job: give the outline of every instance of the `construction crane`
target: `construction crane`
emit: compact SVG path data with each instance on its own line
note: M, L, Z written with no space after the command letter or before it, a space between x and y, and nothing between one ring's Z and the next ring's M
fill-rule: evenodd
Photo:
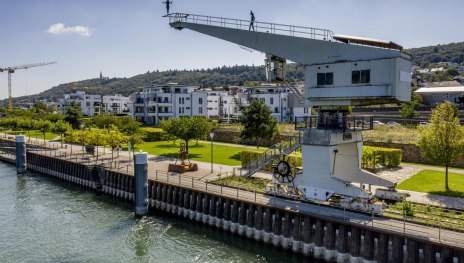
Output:
M21 69L27 69L29 68L43 66L58 63L54 61L52 62L47 62L30 64L17 66L13 66L4 68L0 68L0 72L6 71L7 73L8 71L8 109L12 109L12 98L11 79L11 74L15 72L16 70Z

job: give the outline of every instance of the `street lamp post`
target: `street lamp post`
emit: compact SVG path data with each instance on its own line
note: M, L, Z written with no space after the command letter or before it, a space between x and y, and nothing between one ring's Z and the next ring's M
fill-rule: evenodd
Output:
M211 132L208 134L210 135L211 145L211 173L213 173L213 142L214 134L215 133Z

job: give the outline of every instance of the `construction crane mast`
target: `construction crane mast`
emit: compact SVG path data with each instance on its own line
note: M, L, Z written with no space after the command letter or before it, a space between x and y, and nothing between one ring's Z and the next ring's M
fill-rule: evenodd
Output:
M8 109L12 109L12 97L11 78L11 74L15 72L16 70L21 69L27 69L29 68L43 66L58 63L56 62L44 62L42 63L37 63L24 65L7 67L5 68L0 68L0 72L6 71L7 73L8 71Z

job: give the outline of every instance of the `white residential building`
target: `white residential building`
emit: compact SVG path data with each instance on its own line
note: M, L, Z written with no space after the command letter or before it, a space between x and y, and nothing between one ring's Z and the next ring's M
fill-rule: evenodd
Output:
M60 110L62 114L65 114L73 101L81 108L83 115L88 116L93 116L101 114L102 103L101 100L101 95L91 95L87 94L83 91L77 91L71 94L65 94L64 99L60 99Z
M123 96L119 94L115 94L114 96L103 96L102 101L103 99L103 108L102 113L106 114L117 115L130 115L130 109L129 105L130 99L131 98Z
M168 83L168 84L157 86L144 88L142 92L133 93L130 97L130 102L131 114L134 119L150 124L158 125L160 121L167 120L184 116L207 116L207 93L197 91L199 87L197 86L186 86L173 83Z
M242 92L237 95L237 103L238 103L240 112L238 113L240 116L242 108L249 106L252 99L257 99L265 103L271 110L273 115L279 122L294 121L296 117L308 116L309 107L305 106L303 102L299 100L297 96L290 91L287 87L272 85L262 85L256 87L244 88Z

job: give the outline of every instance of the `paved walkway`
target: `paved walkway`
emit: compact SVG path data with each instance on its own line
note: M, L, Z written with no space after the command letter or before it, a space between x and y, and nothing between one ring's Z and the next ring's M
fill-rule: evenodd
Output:
M194 172L187 172L181 175L184 177L190 177L206 181L216 180L219 176L240 175L240 166L233 166L218 164L213 164L213 172L211 172L211 163L196 161L191 161L198 165L199 170ZM442 196L438 195L411 191L399 190L401 192L406 192L411 195L406 200L417 203L446 207L460 210L464 210L464 198ZM395 179L399 183L423 170L434 170L443 171L445 168L416 164L402 163L400 168L391 170L382 171L380 174L387 177ZM150 177L155 176L155 171L160 171L164 172L168 171L168 165L176 162L177 159L149 154L149 165ZM115 158L114 164L115 166L114 170L118 170L132 172L133 168L129 167L133 164L129 159L129 153L126 151L120 151L119 157ZM78 153L82 154L82 145L77 145L65 144L67 149L60 149L61 152L74 153ZM111 150L99 147L99 160L111 161ZM272 179L272 174L265 172L260 172L253 175L255 177ZM451 169L450 168L449 172L464 174L464 169ZM32 138L33 141L43 142L43 140L37 140ZM59 146L59 141L48 141L54 142ZM1 133L0 137L5 137ZM253 145L248 147L254 148Z

